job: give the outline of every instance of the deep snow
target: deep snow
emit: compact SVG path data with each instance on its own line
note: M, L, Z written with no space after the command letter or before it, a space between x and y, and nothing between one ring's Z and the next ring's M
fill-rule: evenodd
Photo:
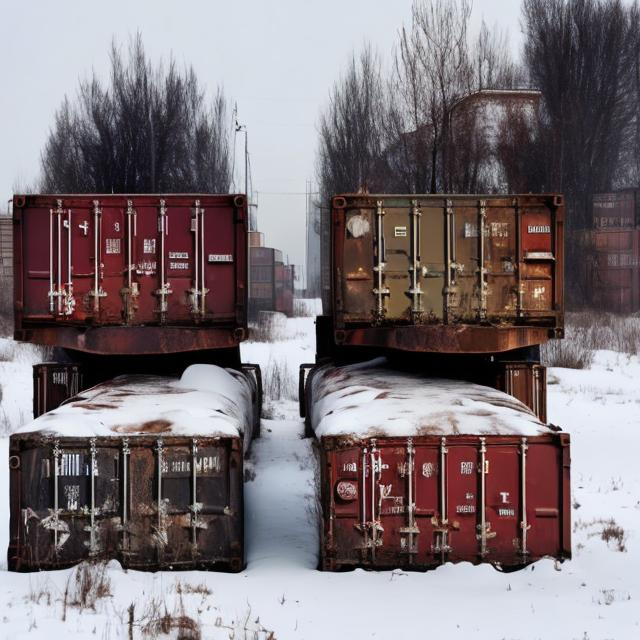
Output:
M269 403L274 420L263 420L263 437L254 443L246 487L247 569L240 574L123 572L114 562L105 571L112 595L97 600L94 609L63 605L73 599L77 569L35 574L0 573L0 638L118 638L128 638L129 606L134 603L132 632L136 639L161 628L152 622L166 613L191 616L200 625L202 638L269 638L337 638L409 638L628 639L640 639L640 466L637 461L640 437L640 364L638 358L600 351L590 371L551 370L550 375L548 418L572 434L573 560L560 566L547 559L517 573L501 574L489 566L446 565L428 573L354 571L335 575L315 571L318 541L314 493L315 468L311 441L302 438L303 428L295 402L285 399ZM243 346L243 359L261 364L267 371L276 367L292 382L299 363L313 361L313 320L293 318L288 325L292 339L273 344L250 343ZM27 356L20 364L0 362L0 382L3 386L2 409L15 429L30 413L31 363ZM1 548L6 550L8 509L7 437L0 438ZM611 518L623 530L621 546L615 538L604 541L601 533Z

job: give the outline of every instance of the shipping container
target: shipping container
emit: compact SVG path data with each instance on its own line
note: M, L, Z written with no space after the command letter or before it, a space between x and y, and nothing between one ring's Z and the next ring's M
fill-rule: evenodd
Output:
M293 316L294 280L294 265L284 265L282 252L276 249L260 246L251 246L250 251L250 289L249 302L251 319L256 320L262 312L266 311L283 313L289 317Z
M591 275L591 290L594 304L600 308L619 313L632 313L640 310L640 229L623 229L609 228L605 230L593 230L594 258Z
M141 569L218 569L238 571L244 567L243 515L243 458L259 426L259 390L256 379L248 370L243 373L199 365L187 370L181 380L151 376L125 376L87 390L19 430L10 440L10 543L8 557L10 570L27 571L65 567L86 559L117 559L126 567Z
M640 213L638 199L638 191L632 189L612 193L594 194L592 202L593 212L593 228L597 230L631 228L640 225Z
M59 407L63 402L76 395L85 388L82 368L80 364L70 363L47 362L37 364L33 366L34 391L33 396L33 417L35 418Z
M239 195L16 195L13 202L15 310L15 334L17 339L99 354L154 354L183 352L207 349L236 349L246 333L247 225L246 197Z
M562 560L571 558L570 436L544 424L520 402L496 390L464 382L429 378L388 369L376 361L343 367L327 365L314 369L306 381L309 419L319 445L322 514L321 569L334 571L358 567L377 569L429 569L448 562L490 563L503 570L518 569L545 556Z
M380 195L358 194L337 196L332 199L332 256L333 294L331 319L327 329L333 332L330 341L339 346L379 347L409 351L452 353L496 353L540 344L553 337L563 336L563 198L557 195L486 196Z
M12 218L2 215L0 218L0 276L4 287L5 279L11 279L13 272L13 223Z

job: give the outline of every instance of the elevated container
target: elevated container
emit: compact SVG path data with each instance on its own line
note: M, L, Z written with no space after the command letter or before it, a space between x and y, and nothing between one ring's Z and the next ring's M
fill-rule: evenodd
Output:
M536 345L563 334L563 231L564 205L561 195L476 196L390 195L349 194L332 198L332 312L325 326L331 337L319 337L319 342L346 346L446 353L497 353Z
M131 355L177 353L199 350L236 349L246 333L247 227L246 198L241 195L15 195L13 202L15 314L15 339L60 347L86 353Z

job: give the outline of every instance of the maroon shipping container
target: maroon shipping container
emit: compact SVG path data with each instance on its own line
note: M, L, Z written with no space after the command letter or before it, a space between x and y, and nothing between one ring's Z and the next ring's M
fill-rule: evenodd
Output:
M333 296L329 343L345 346L394 349L405 351L451 353L497 353L536 345L563 334L563 198L558 195L477 196L446 195L385 195L351 194L332 198L332 256Z
M321 567L330 571L356 567L428 569L447 562L491 563L502 569L517 569L546 556L562 560L571 558L570 436L540 422L523 404L499 391L462 381L432 379L416 374L390 370L375 361L342 367L321 365L312 370L306 380L307 421L319 442L322 516Z
M356 439L343 437L323 437L320 441L323 519L322 566L323 570L338 570L352 567L426 569L448 562L490 563L503 568L519 568L546 556L562 559L571 558L569 437L566 433L524 438L500 436L470 436Z
M640 221L638 209L638 192L635 190L626 190L619 192L598 194L594 194L592 203L593 211L593 225L596 230L631 228L635 227Z
M620 313L632 313L640 310L640 229L598 230L593 232L593 241L595 252L595 258L592 268L592 286L593 300L596 305L604 309Z
M276 265L275 272L275 298L276 302L275 307L276 311L283 313L289 317L293 317L294 283L294 265Z
M192 195L18 195L14 197L15 338L98 354L149 354L186 352L203 349L236 348L246 332L247 226L246 198L241 195Z

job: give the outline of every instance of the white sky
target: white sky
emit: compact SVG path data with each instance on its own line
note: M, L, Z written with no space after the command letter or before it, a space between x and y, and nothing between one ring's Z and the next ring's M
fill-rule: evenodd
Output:
M75 96L79 77L87 77L93 69L104 78L108 70L108 50L113 37L126 46L129 36L140 29L147 52L155 60L173 54L179 63L192 64L203 84L212 90L221 82L231 103L238 102L239 120L247 125L254 187L259 193L259 229L265 232L267 244L281 248L293 264L304 262L305 182L314 177L318 114L327 103L330 88L353 50L369 40L387 61L400 27L409 20L411 0L293 0L177 1L141 0L94 2L83 0L0 0L0 74L2 93L0 109L0 210L4 208L15 187L34 182L39 172L40 154L55 112L65 94ZM475 0L473 24L476 28L483 16L490 25L497 23L508 30L513 50L519 49L519 1ZM242 169L242 136L238 136L237 166ZM237 176L237 190L242 192L244 183L241 171ZM303 195L271 195L285 193Z

